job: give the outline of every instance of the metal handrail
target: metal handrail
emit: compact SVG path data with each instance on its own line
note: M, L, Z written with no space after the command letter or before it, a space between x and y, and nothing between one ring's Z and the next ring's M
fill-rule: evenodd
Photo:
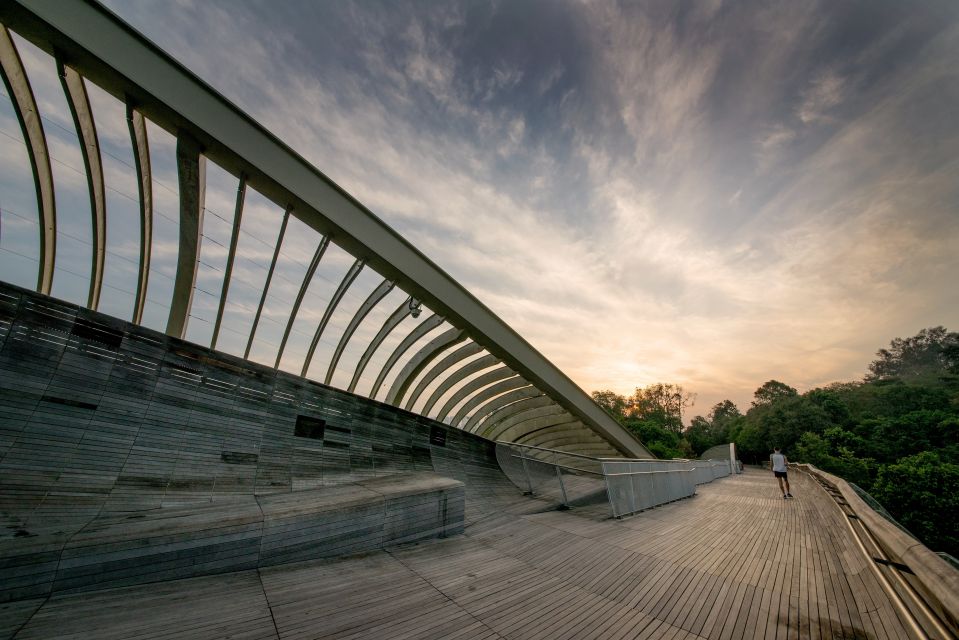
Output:
M530 463L537 463L554 471L562 497L563 508L569 508L569 500L562 472L603 478L611 517L618 518L663 504L695 495L697 485L707 483L736 471L729 460L689 460L685 459L659 460L593 457L535 446L499 441L497 445L498 451L502 451L501 464L508 477L528 495L534 495L534 483L537 488L550 485L552 472L543 474L539 467L531 474ZM598 471L575 466L569 460L587 460L599 467ZM649 469L652 463L657 463L667 468ZM521 470L514 462L506 462L518 459L521 463Z
M676 469L672 470L648 471L619 472L615 473L608 473L600 474L605 477L628 476L663 474L690 473L694 471L693 469Z
M531 449L545 452L556 455L560 455L585 459L593 461L614 460L619 460L635 462L648 461L644 459L616 458L603 458L595 457L563 451L536 446L516 443L512 442L499 440L495 443L515 448ZM648 460L652 462L657 460Z
M573 471L602 477L604 474L601 472L593 471L576 467L573 467L543 460L536 458L530 458L515 454L511 454L511 457L518 458L525 461L535 462L548 465L569 471Z

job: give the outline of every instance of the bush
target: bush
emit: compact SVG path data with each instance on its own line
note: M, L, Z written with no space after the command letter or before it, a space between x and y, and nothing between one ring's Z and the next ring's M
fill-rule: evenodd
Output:
M872 493L896 519L933 550L959 555L959 465L943 461L937 453L923 452L900 459L897 463L880 468Z

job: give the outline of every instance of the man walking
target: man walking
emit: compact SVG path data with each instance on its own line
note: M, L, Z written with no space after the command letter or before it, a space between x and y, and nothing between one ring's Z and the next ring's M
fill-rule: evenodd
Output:
M785 455L780 452L780 448L776 447L770 457L770 461L772 470L779 483L780 490L782 491L784 499L792 498L787 473L787 467L788 461Z

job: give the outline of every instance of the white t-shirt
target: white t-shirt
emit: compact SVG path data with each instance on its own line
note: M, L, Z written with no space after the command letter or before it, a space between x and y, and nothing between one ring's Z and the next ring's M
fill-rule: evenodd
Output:
M787 471L786 458L783 454L779 453L773 453L770 457L772 464L772 471L785 472Z

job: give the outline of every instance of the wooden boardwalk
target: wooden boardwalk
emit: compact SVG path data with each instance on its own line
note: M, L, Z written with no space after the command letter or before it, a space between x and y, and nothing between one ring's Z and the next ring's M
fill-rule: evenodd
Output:
M810 478L791 473L795 500L783 501L769 473L749 472L699 487L698 495L621 521L604 520L592 510L529 512L535 501L512 502L497 514L472 519L464 535L400 547L334 562L316 561L223 575L13 603L0 607L0 634L18 638L322 638L579 639L795 639L908 638L907 634L851 538L838 509Z

